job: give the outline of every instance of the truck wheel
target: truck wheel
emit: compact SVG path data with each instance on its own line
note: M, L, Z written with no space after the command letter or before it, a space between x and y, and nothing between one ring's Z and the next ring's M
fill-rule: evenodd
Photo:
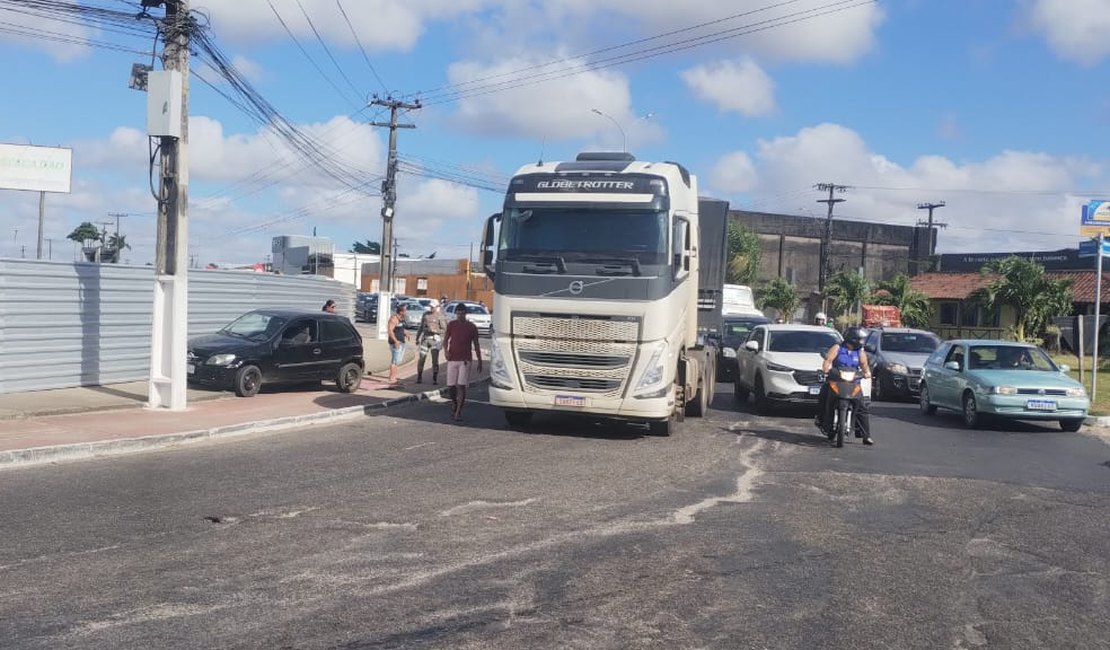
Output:
M703 417L708 410L708 401L709 377L703 372L701 379L694 398L686 404L686 415L693 417Z
M508 424L513 427L526 427L532 420L533 416L533 412L529 411L513 410L505 410L504 413L505 418Z
M260 369L256 366L250 364L239 369L235 376L234 388L237 395L241 397L251 397L257 394L261 388L262 380L262 375Z
M649 434L653 436L664 437L668 437L675 431L677 426L676 420L673 416L665 420L653 420L648 423Z

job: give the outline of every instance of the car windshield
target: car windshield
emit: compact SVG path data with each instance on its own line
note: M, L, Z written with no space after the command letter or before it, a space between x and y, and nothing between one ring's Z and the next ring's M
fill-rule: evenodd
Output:
M979 345L971 347L969 355L969 369L1033 370L1040 371L1058 371L1058 367L1043 351L1037 348L1015 345Z
M267 339L278 332L287 322L286 318L257 312L250 312L240 317L220 330L221 334L250 339L261 340Z
M467 303L466 306L468 315L478 314L481 315L487 315L489 312L484 306L475 304L471 304Z
M568 262L576 258L630 257L643 264L663 264L667 262L669 226L667 212L641 209L606 209L534 208L525 210L512 209L506 216L501 232L500 255L505 260L526 259L537 256L561 256Z
M723 325L723 337L746 337L756 325L763 323L767 321L747 320L742 321L725 321Z
M936 350L940 343L939 339L931 334L919 333L883 333L881 345L884 352L916 353L929 354Z
M823 354L831 347L839 342L837 335L831 331L825 332L804 330L806 331L773 331L770 336L769 351L797 353L807 353L811 352Z

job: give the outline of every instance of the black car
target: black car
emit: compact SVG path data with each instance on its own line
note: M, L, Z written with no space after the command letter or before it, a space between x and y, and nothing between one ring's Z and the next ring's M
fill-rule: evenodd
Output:
M916 398L919 394L923 367L927 359L940 345L940 339L929 331L906 328L881 328L870 331L864 345L874 376L872 383L872 399L876 401L890 399Z
M377 323L378 299L378 294L366 293L359 293L356 303L356 319L361 321L373 323Z
M240 396L247 397L255 395L263 385L328 380L335 381L340 392L353 393L360 385L364 367L363 346L360 334L346 317L327 313L277 309L261 309L246 313L214 334L191 338L188 345L187 374L189 383L220 388L231 388Z
M727 316L723 319L722 334L718 351L717 380L726 382L734 381L737 369L736 349L745 341L752 330L758 325L770 323L770 319L760 316L750 315L752 316Z

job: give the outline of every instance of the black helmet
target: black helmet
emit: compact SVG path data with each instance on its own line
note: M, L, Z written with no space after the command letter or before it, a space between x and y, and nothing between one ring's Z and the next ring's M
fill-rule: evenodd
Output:
M849 326L843 333L844 343L852 344L859 346L865 334L861 327L854 326Z

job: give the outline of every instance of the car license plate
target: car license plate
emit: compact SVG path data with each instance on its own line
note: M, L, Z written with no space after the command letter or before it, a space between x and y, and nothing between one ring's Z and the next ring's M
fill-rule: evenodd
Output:
M195 372L195 365L191 364L187 364L187 374L194 374Z
M821 390L821 386L810 386L808 390L809 394L812 395L819 395Z
M1057 411L1057 403L1052 400L1028 400L1026 406L1027 410L1042 411Z
M583 407L586 405L586 401L585 397L575 396L556 395L555 400L555 406Z

